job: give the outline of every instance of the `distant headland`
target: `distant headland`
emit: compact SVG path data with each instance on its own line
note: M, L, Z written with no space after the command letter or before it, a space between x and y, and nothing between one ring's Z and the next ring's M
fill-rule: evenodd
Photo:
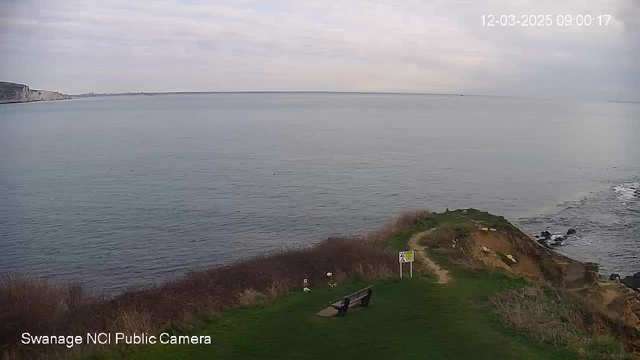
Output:
M21 84L8 82L0 82L0 104L11 103L19 103L39 101L62 100L71 98L70 96L59 92L44 90L34 90L29 88L29 86Z

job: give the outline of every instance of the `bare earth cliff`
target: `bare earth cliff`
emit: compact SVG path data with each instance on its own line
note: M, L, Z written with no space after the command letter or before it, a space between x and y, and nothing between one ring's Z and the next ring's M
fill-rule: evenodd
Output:
M492 220L488 222L474 220L474 215L483 213L473 209L448 212L444 214L454 225L439 226L425 233L420 242L434 252L448 257L467 268L481 268L500 269L509 273L527 278L537 283L564 290L584 300L596 312L636 330L640 330L640 294L617 281L608 280L598 273L598 264L580 262L562 255L541 245L515 227L506 222ZM635 348L640 349L640 338L633 337L630 342Z
M17 103L39 101L59 100L68 99L68 95L58 92L43 90L31 90L28 86L21 84L6 82L0 82L0 104L7 103Z

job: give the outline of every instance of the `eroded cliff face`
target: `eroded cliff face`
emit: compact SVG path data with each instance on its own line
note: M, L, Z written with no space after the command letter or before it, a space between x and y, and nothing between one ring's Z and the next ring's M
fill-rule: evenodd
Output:
M43 101L58 100L62 100L67 98L67 96L61 93L57 92L42 90L30 90L28 96L30 100L28 101Z
M423 243L437 252L448 255L455 262L469 268L483 268L500 269L508 273L527 278L535 282L564 290L581 298L594 310L617 322L621 322L634 329L640 330L640 294L615 281L608 280L598 273L598 264L581 262L567 257L542 246L522 232L491 228L481 223L473 224L471 235L464 239L453 239L442 242L435 242L426 235ZM633 338L632 344L640 350L640 338Z
M26 85L4 82L0 82L0 103L23 102L28 100L29 93L29 89Z
M6 82L0 82L0 103L17 103L37 101L64 100L70 97L59 92L56 92L44 90L31 90L28 86L21 84Z

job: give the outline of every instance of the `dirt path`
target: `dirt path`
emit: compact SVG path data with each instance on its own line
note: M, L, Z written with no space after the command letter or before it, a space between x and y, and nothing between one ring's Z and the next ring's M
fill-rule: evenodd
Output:
M451 277L448 271L442 268L437 264L430 258L428 256L425 250L425 247L419 244L420 239L432 231L432 229L430 230L424 231L416 234L411 237L408 243L409 247L416 252L417 256L419 256L424 262L438 277L437 284L445 284L451 281Z

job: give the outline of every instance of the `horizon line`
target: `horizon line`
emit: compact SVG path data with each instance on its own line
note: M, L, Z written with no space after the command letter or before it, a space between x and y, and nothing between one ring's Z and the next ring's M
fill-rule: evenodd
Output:
M88 97L111 96L155 95L163 95L216 94L315 94L351 94L356 95L360 94L367 95L405 95L428 96L453 96L462 97L466 96L475 97L492 97L513 99L534 100L563 101L594 101L623 103L640 104L640 100L632 100L574 99L567 99L517 96L507 95L494 95L466 93L445 93L423 92L406 92L384 91L343 91L321 90L248 90L226 91L217 91L160 91L156 92L152 91L124 92L109 92L101 93L93 92L77 94L65 94L71 97Z

